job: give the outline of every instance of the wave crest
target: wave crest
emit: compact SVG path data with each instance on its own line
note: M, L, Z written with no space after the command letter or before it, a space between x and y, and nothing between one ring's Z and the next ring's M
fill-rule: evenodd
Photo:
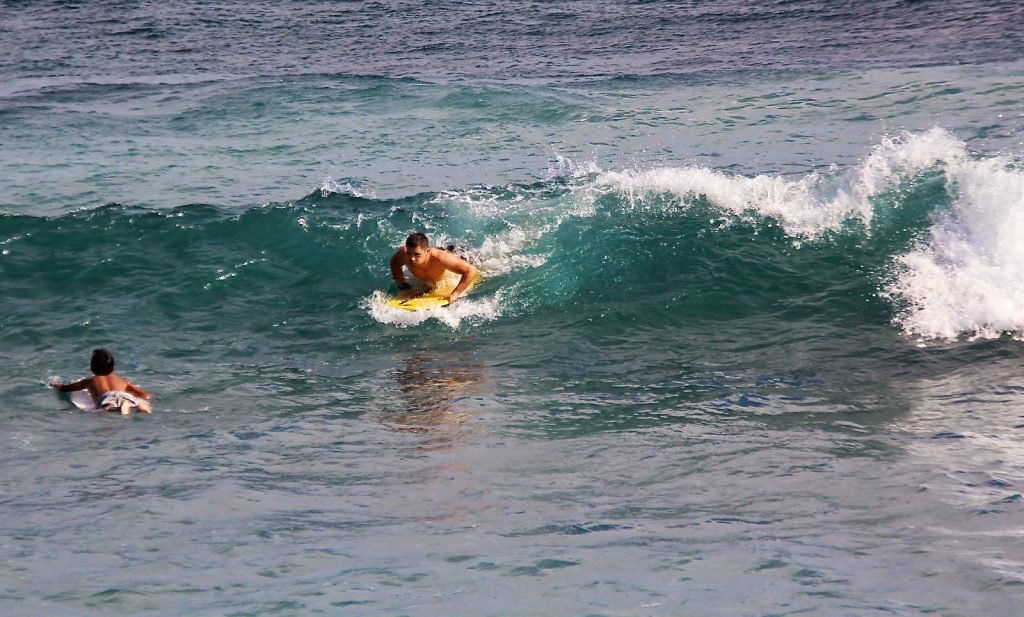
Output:
M1008 159L997 158L979 161L964 160L947 167L950 186L958 194L952 210L936 216L927 240L898 259L899 278L886 289L886 294L905 306L896 319L906 333L924 339L955 339L965 334L973 338L997 338L1007 333L1019 340L1024 340L1024 173Z

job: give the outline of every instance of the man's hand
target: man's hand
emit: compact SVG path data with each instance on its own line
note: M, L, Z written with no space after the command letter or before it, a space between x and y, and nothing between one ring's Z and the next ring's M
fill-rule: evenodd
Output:
M456 291L454 291L448 296L449 304L453 303L461 297L461 293Z

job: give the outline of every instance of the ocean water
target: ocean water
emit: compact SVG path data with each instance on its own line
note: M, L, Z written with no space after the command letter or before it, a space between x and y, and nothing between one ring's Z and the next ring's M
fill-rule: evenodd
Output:
M0 414L0 615L1021 615L1024 603L1024 10L1015 2L662 2L225 2L5 2L0 8ZM469 250L486 279L452 308L415 314L388 308L390 254L413 229ZM50 378L78 379L98 345L114 352L120 373L155 394L152 417L83 413L45 385Z

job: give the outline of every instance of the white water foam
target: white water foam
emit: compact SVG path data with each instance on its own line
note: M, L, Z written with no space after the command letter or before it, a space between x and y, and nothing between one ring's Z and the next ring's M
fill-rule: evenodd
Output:
M506 232L492 236L486 238L480 248L473 251L482 275L486 278L502 275L521 269L541 267L546 261L548 256L539 254L535 255L520 254L522 251L544 235L547 230L524 230L518 227L513 227Z
M847 213L833 213L814 201L812 189L818 177L813 174L798 180L788 180L782 177L762 175L751 178L731 175L702 167L685 167L681 168L661 168L644 171L606 172L597 177L596 188L609 188L621 193L634 207L645 202L649 195L669 193L684 199L703 196L716 206L738 214L754 211L778 219L791 235L811 235L842 221Z
M815 238L827 231L837 231L847 219L858 218L869 228L873 214L870 198L896 185L900 179L918 173L943 161L959 161L965 156L965 145L941 129L933 129L920 135L907 134L885 139L857 169L832 181L815 172L793 179L775 175L737 176L702 167L660 168L645 171L603 172L595 180L595 188L620 192L633 205L641 203L651 195L669 193L684 199L702 196L715 206L738 215L752 213L777 220L791 237Z
M522 254L560 224L560 213L555 205L542 203L536 197L537 191L514 186L505 187L502 197L491 187L474 187L466 190L444 192L435 197L433 203L458 203L480 220L500 220L509 228L505 231L486 236L480 247L467 247L467 251L485 279L523 269L541 267L549 256L544 254ZM458 244L460 240L439 234L434 240L434 245Z
M952 210L937 217L930 230L928 240L909 253L899 257L899 278L885 291L888 296L902 300L908 307L896 318L906 334L923 339L994 338L1007 334L1024 341L1024 171L1007 158L995 157L976 161L963 159L946 167L946 176L958 194Z
M385 292L378 290L363 301L362 306L368 310L373 319L381 323L407 327L418 325L432 319L441 322L454 330L459 328L463 321L477 322L492 321L501 315L502 297L500 290L492 295L478 298L462 297L450 306L416 311L409 311L387 305L389 297Z

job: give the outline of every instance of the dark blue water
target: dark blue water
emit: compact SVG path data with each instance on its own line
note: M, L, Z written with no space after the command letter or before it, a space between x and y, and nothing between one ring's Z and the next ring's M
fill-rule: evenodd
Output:
M1020 528L1024 471L1024 226L1022 8L1007 2L738 3L237 3L6 2L0 9L0 364L4 368L0 488L0 613L16 615L539 615L1017 615L1024 607ZM452 308L417 314L390 308L389 256L412 229L467 248L486 278ZM82 413L44 384L83 377L96 346L112 349L121 373L155 394L152 417Z

